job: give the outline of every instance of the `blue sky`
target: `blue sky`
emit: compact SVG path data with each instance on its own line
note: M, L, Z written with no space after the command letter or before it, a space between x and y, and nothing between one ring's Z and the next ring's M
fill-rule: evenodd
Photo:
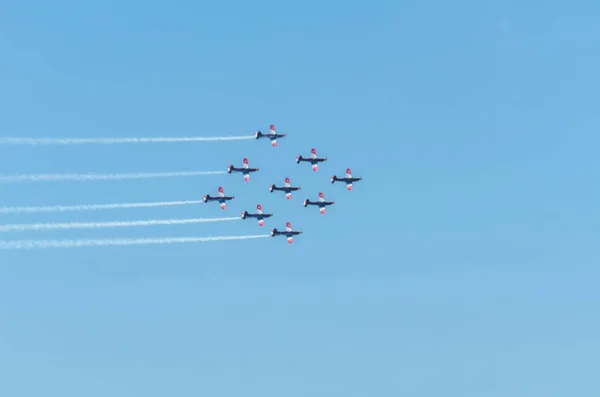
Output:
M0 174L93 172L106 173L222 170L245 157L261 169L248 184L238 175L127 181L0 184L0 206L89 204L196 199L220 186L237 197L224 212L215 205L77 213L3 215L2 223L134 220L236 215L259 204L276 215L262 229L254 221L145 228L5 233L3 240L235 235L263 233L288 221L305 232L290 246L283 238L159 246L0 251L0 394L10 396L163 396L167 395L324 396L597 396L600 391L592 376L599 351L598 290L598 170L599 5L592 1L558 2L417 1L327 2L210 2L107 1L90 3L60 0L53 2L6 1L0 16L0 135L52 137L173 136L245 135L274 124L289 136L275 149L264 141L106 146L0 146ZM328 183L330 174L342 175L347 166L364 179L352 192ZM296 154L308 154L311 147L330 160L316 173L294 162ZM290 202L267 189L287 176L303 188ZM316 208L302 208L302 198L316 198L318 191L337 203L322 217Z

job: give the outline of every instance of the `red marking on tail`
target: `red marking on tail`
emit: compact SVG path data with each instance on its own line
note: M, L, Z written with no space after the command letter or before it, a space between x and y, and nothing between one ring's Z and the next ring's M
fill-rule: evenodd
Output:
M316 150L317 149L313 148L311 149L311 153L316 155Z
M346 169L346 173L351 174L351 170L352 169L348 168Z
M244 158L243 161L244 164L248 164L248 159L246 158Z
M223 188L220 186L219 185L218 190L219 192L223 192Z
M290 183L290 178L288 177L286 177L285 180L286 183Z
M287 222L286 225L286 227L291 228L291 222Z
M257 204L257 208L258 210L262 210L262 208L261 204Z
M274 132L275 128L275 127L272 123L270 126L270 130L273 130Z
M320 191L319 196L320 198L324 198L324 194L321 192Z

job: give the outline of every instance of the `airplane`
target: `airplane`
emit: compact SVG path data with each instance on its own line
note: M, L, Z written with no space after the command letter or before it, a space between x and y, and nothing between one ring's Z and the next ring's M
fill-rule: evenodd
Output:
M249 173L255 172L259 170L259 168L249 168L248 162L248 158L244 158L242 168L238 168L232 165L229 165L228 168L227 172L229 173L236 172L242 172L243 174L244 179L247 183L249 181L250 177Z
M304 200L304 207L306 207L309 205L316 205L320 207L320 210L321 214L325 214L326 210L326 206L331 205L332 205L336 202L331 201L327 203L324 199L324 196L322 192L320 192L318 201L314 202L309 200L309 199Z
M270 185L269 189L271 193L275 190L284 191L288 200L290 200L292 196L291 192L294 191L300 190L300 186L295 187L291 187L289 177L285 177L285 185L282 187L278 187L275 185Z
M309 158L305 158L300 155L296 156L296 161L298 164L303 161L304 162L311 162L313 171L318 171L318 164L319 162L323 162L327 160L327 158L318 158L316 154L316 149L312 147L311 152L311 157Z
M253 214L249 213L246 211L242 212L242 219L246 219L247 217L256 218L258 219L258 223L260 227L264 226L264 219L273 216L273 214L265 214L263 213L261 204L257 204L257 213Z
M255 132L255 135L256 139L263 138L269 138L271 141L272 146L277 146L277 138L282 138L286 136L286 134L278 134L277 135L276 130L274 125L270 125L270 130L268 134L264 134L260 131Z
M225 210L226 208L226 201L234 199L234 196L225 196L224 193L223 189L220 185L218 188L218 196L214 197L212 197L209 195L204 195L204 201L205 203L211 201L217 201L220 203L221 209Z
M270 233L272 237L279 236L286 236L287 238L288 243L293 243L293 236L296 235L302 234L302 231L294 231L293 232L290 221L286 223L286 228L285 232L281 232L276 229L276 228L271 230Z
M347 187L347 188L350 192L352 189L352 183L358 181L362 180L362 178L360 177L352 177L351 170L350 168L347 168L345 177L342 178L338 178L337 176L331 176L330 180L332 184L337 181L344 182L346 183Z

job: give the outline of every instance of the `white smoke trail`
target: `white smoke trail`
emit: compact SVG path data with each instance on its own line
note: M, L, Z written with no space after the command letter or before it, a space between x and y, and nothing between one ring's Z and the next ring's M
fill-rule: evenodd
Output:
M173 172L151 173L108 174L26 174L16 175L0 176L0 182L16 182L39 181L88 181L111 180L142 179L154 178L183 177L209 175L214 175L225 174L227 171L190 171L188 172Z
M55 248L74 248L92 246L121 246L144 245L171 244L177 244L233 240L239 240L263 238L271 237L269 235L244 235L240 236L226 236L204 237L165 238L122 239L107 239L85 240L28 240L6 241L0 241L0 249L32 249Z
M79 223L75 222L65 223L50 223L28 224L12 224L0 225L0 232L39 230L74 229L105 228L128 227L163 225L171 225L192 224L210 222L219 222L236 220L240 220L242 217L225 217L223 218L201 218L179 219L148 220L134 221L89 222L83 222Z
M30 207L0 207L0 214L23 213L61 212L87 211L91 211L109 209L122 209L139 208L162 207L170 206L191 205L202 203L202 200L190 200L188 201L151 202L129 203L97 204L89 205L75 205L65 206L65 205Z
M177 142L190 142L213 141L222 141L243 140L254 139L254 136L225 136L223 137L143 137L101 138L34 138L12 137L0 137L0 144L21 145L71 145L94 144L101 144L154 143Z

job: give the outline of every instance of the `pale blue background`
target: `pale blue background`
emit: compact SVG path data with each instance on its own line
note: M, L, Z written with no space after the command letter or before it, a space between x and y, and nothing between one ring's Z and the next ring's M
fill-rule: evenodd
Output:
M282 238L170 246L116 247L0 252L0 396L120 397L139 396L513 396L598 396L600 236L598 202L600 7L596 1L469 1L271 2L35 1L8 1L0 9L0 135L51 137L245 135L274 123L289 136L274 149L266 141L106 146L0 147L0 174L80 172L138 172L224 169L246 156L262 170L246 185L240 175L113 182L20 183L0 185L0 205L84 204L196 199L220 185L238 197L225 212L212 205L159 209L3 216L1 222L92 221L235 215L260 203L276 216L262 229L253 221L184 226L4 234L4 239L38 239L231 235L263 233L288 221L305 232L291 246ZM286 175L304 188L291 202L267 191L270 183L281 183ZM311 147L330 159L317 174L293 161L297 154L308 154ZM329 175L342 175L347 166L364 179L352 192L328 183ZM324 215L301 206L301 200L321 192L337 203Z

